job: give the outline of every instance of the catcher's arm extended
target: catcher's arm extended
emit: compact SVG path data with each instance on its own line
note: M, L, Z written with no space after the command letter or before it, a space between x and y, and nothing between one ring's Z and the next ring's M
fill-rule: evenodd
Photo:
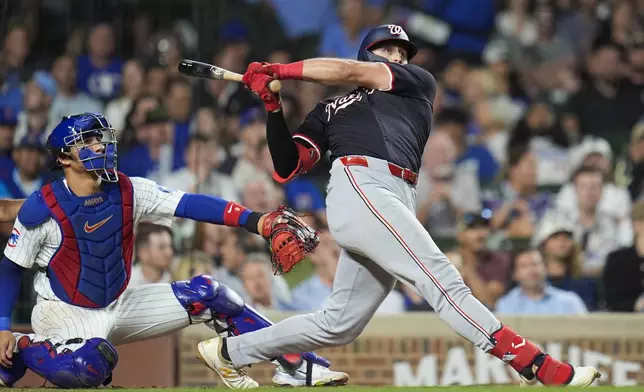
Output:
M0 202L0 223L7 223L14 222L23 203L24 203L25 199L2 199Z

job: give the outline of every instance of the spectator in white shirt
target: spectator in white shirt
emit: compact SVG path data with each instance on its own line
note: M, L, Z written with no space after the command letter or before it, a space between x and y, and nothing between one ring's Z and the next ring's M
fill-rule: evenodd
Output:
M172 232L169 227L147 223L143 223L138 226L135 238L135 262L132 268L129 288L138 287L146 284L159 283L170 283L173 279L170 271L174 256Z
M572 210L559 209L550 211L543 217L542 225L548 224L549 220L567 220L572 226L575 241L580 244L584 256L583 275L588 276L599 276L602 271L606 257L609 253L623 245L619 233L623 231L617 219L603 212L598 208L604 182L602 171L587 167L581 167L573 177L576 197L578 201L576 208Z
M132 108L132 104L136 98L144 91L144 71L143 67L139 61L135 59L131 59L126 62L122 69L122 89L120 97L113 100L108 103L105 110L105 114L112 124L116 131L117 137L122 133L126 125L126 117Z
M626 247L632 239L633 233L628 222L630 221L631 199L627 189L616 185L611 181L612 175L612 152L610 146L606 140L600 138L588 137L583 140L581 144L570 151L570 161L573 171L577 170L582 167L589 167L601 170L604 174L605 181L598 207L599 211L620 221L625 232L620 232L620 240L625 241ZM577 209L577 200L574 183L568 182L562 187L557 196L555 203L558 209L572 211Z
M56 82L57 86L57 94L52 103L50 110L50 123L57 124L65 116L86 112L99 113L103 111L103 104L99 101L85 93L76 89L76 63L75 59L67 55L62 55L55 60L52 69L52 75Z

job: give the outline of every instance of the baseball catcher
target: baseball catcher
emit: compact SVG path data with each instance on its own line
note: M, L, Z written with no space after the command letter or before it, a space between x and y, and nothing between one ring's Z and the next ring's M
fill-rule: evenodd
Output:
M242 227L269 240L276 271L287 271L317 246L317 234L285 207L266 213L252 211L239 204L203 194L192 194L162 187L147 179L126 176L117 171L117 147L114 130L108 120L100 114L85 113L64 118L48 137L48 146L55 158L55 167L64 172L64 177L47 184L26 199L17 213L12 233L0 262L0 387L11 387L30 369L60 388L86 388L109 384L112 372L118 364L117 345L151 338L176 331L193 323L205 323L222 336L235 336L272 325L269 320L243 301L237 293L206 274L188 280L146 285L128 289L131 272L135 229L141 220L169 226L176 217L235 227ZM293 355L276 354L272 359L278 368L272 383L278 385L292 386L345 384L349 377L344 373L331 371L327 360L310 352ZM34 282L37 300L32 313L34 334L11 333L11 315L19 292L22 273L33 266L39 267ZM258 384L243 371L219 373L225 386L236 389L256 388ZM208 348L208 341L198 345L198 357L209 367L218 373L223 359ZM17 201L2 201L3 220L15 212Z

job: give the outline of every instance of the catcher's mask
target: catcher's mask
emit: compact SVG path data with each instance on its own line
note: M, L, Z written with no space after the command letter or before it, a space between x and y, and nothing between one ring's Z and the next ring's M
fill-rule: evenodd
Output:
M61 122L53 131L47 141L47 146L54 157L53 167L59 169L60 165L56 158L63 153L69 154L71 147L77 148L79 160L87 171L94 172L102 181L113 182L118 182L117 167L117 142L114 129L109 121L102 114L84 113L63 118ZM101 148L96 150L94 146L100 144Z

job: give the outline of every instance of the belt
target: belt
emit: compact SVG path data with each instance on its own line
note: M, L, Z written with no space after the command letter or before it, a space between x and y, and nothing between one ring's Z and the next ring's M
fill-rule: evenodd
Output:
M417 184L418 177L417 173L405 168L403 168L393 163L387 162L388 167L390 174L394 176L402 179L409 184L413 185ZM364 156L345 156L339 158L342 163L346 166L358 166L369 167L368 158Z

